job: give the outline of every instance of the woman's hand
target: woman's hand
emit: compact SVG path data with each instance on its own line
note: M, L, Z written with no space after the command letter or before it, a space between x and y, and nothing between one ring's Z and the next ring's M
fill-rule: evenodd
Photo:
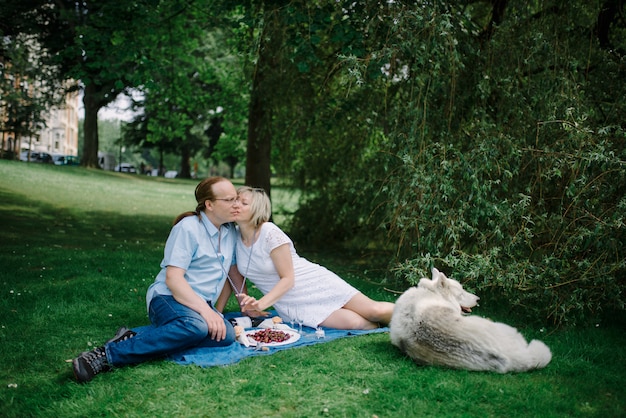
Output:
M251 317L251 318L266 317L270 315L270 313L266 311L250 310L243 312L245 315Z
M268 316L270 312L264 311L260 304L260 301L253 297L245 294L238 294L239 303L241 308L241 312L249 316L253 317Z

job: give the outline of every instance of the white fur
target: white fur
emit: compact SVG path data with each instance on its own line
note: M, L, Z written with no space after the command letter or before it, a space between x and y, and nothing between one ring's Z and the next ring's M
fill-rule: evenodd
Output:
M461 284L433 268L431 280L422 277L417 287L413 287L404 292L396 302L390 326L391 343L399 348L419 364L444 366L477 371L490 371L502 373L526 371L545 367L551 360L551 352L543 342L536 340L527 343L526 339L513 327L477 316L463 316L463 310L468 312L477 305L478 297L464 290Z

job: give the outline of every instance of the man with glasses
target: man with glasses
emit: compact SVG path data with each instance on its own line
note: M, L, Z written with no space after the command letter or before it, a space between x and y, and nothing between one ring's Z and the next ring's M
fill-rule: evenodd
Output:
M237 234L233 221L240 210L235 187L228 179L221 177L210 177L199 183L195 190L196 210L180 214L174 222L165 246L161 270L147 292L146 299L151 325L133 331L124 327L119 329L115 336L100 347L81 354L73 360L74 375L79 382L88 382L96 375L114 368L160 358L193 347L228 346L236 340L233 326L221 314L231 291L221 293L227 281L239 282L243 279L237 270L234 257Z

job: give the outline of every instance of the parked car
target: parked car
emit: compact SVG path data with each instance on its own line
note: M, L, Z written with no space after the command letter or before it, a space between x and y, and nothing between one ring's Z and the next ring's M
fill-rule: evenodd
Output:
M114 171L119 172L133 173L137 173L135 166L129 163L121 163L115 167Z
M54 164L57 165L79 165L79 160L77 156L76 156L56 154L54 155L53 156Z
M30 152L30 161L28 155L28 151L22 151L20 155L20 161L28 161L38 163L54 163L53 157L49 154L45 152L41 152L33 151Z
M78 156L65 155L65 165L73 165L77 166L80 165L80 160Z

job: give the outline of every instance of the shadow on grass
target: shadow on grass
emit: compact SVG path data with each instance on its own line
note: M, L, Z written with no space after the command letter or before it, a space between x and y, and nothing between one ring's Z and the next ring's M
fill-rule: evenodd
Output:
M84 248L101 247L108 244L113 245L120 242L143 242L150 245L164 244L174 219L168 216L130 216L108 211L97 211L83 212L75 208L61 208L8 192L0 190L0 238L4 243L3 247L28 245L32 247L42 247L53 246L65 248Z

